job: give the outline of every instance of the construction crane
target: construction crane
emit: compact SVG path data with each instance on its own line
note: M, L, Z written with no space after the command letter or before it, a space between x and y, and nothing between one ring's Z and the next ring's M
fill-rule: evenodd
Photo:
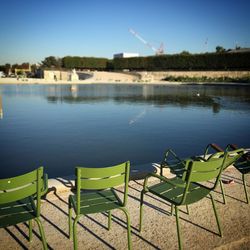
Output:
M155 55L160 55L164 54L164 45L162 42L159 48L157 49L149 43L144 39L136 32L132 29L130 27L129 32L132 34L139 40L154 51L157 54Z

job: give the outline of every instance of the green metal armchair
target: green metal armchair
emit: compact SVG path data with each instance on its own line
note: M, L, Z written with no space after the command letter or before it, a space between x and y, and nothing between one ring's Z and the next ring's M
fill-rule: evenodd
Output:
M40 220L40 216L41 196L45 194L47 191L48 186L47 181L47 175L43 173L43 167L39 167L39 168L31 172L15 177L3 179L0 179L0 228L3 228L25 222L29 221L29 241L33 240L32 239L32 221L34 220L37 222L41 236L44 249L47 249L47 245L43 228L42 224Z
M77 178L76 183L76 195L69 195L69 236L71 240L73 233L74 249L77 249L77 223L82 215L103 212L108 212L108 230L111 226L111 211L115 209L120 209L125 213L127 220L127 228L128 248L131 249L131 238L130 219L129 214L126 208L128 192L128 186L130 166L130 161L114 166L102 168L92 168L76 167L76 174ZM124 184L124 195L122 201L119 197L115 192L114 187L118 186ZM76 215L73 224L72 219L72 211L73 209Z
M172 173L180 177L182 177L184 170L185 172L185 167L186 161L192 160L205 162L212 161L218 158L223 158L225 154L225 152L220 147L215 144L208 144L208 145L205 150L203 156L194 156L183 160L178 157L174 152L173 150L169 149L165 152L164 157L161 163L161 167L160 172L161 176L163 176L163 168L169 168ZM232 165L240 159L244 153L244 149L242 147L241 149L225 150L228 152L228 156L223 168L223 170L224 170L231 165ZM223 201L225 205L226 203L225 193L222 180L220 178L220 186L223 197Z
M247 187L246 183L245 176L246 175L250 173L250 154L249 150L245 152L244 153L233 165L242 175L242 180L244 188L246 200L247 204L249 204L249 198L247 192ZM226 148L227 151L232 150L237 150L237 146L233 144L228 144Z
M243 148L237 149L238 148L233 148L228 145L226 148L225 152L229 153L228 154L228 156L224 166L223 169L224 170L230 166L235 166L236 162L239 161L244 154L244 150ZM223 157L224 153L222 149L218 146L215 144L209 144L205 150L204 155L204 156L200 158L201 160L208 161L212 161L217 158L219 157ZM225 203L226 205L226 199L225 192L223 184L223 182L220 177L220 186L223 198L224 205ZM211 147L216 150L219 151L213 154L209 154L209 150ZM245 183L244 180L243 183ZM244 186L246 189L245 185Z
M199 201L208 195L210 196L212 202L213 208L217 223L220 237L222 236L222 232L213 197L211 192L215 189L219 182L221 174L227 160L227 154L225 154L223 158L218 158L212 161L206 162L196 161L190 160L186 160L183 171L181 177L176 177L172 179L167 179L166 177L155 174L150 174L145 178L143 189L141 193L140 208L140 224L139 229L141 232L142 228L144 194L148 192L153 194L168 202L175 207L175 211L177 230L178 237L179 249L182 249L181 233L180 232L178 209L180 205L189 205L195 203ZM148 185L148 177L153 177L158 178L160 182L152 186ZM205 185L198 182L208 181L213 179L217 179L212 187L208 187Z

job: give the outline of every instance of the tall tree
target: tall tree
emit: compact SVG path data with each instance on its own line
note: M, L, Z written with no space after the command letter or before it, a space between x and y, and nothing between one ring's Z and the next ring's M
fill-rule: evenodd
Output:
M216 53L222 53L226 51L225 48L224 48L221 46L217 46L216 49Z
M53 56L48 56L50 57L46 57L42 62L42 67L51 68L60 68L62 66L62 62L61 58L57 58Z

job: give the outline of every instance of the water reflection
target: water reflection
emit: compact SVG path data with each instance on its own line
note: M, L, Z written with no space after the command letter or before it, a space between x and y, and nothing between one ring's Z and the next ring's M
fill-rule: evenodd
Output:
M236 98L240 97L240 102L250 104L250 96L246 90L235 87L226 87L188 86L177 86L143 85L87 85L83 86L79 85L71 85L69 86L64 86L59 89L55 86L52 92L51 88L46 98L51 103L63 102L70 103L84 103L86 104L102 102L106 102L111 100L117 103L138 104L143 104L154 105L160 107L171 105L183 107L194 106L211 108L214 113L218 113L222 107L226 108L224 98Z
M73 86L72 84L70 88L72 96L73 98L77 98L78 96L78 85L74 84Z
M2 101L2 97L0 94L0 119L3 119L3 108Z
M75 165L94 166L107 166L130 159L132 165L160 161L166 148L173 148L180 156L185 157L197 154L201 154L206 144L214 142L222 146L232 143L245 147L249 147L250 132L248 127L250 122L250 87L216 86L206 86L202 85L184 86L138 85L134 84L122 85L109 85L105 84L93 85L1 85L0 89L5 113L4 118L0 123L0 161L2 166L1 173L2 178L30 171L36 166L44 165L50 177L69 175L73 174Z

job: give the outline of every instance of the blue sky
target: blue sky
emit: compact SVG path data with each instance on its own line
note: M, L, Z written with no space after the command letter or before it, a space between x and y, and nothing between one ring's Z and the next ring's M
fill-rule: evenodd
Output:
M103 57L112 58L114 53L123 52L136 52L142 56L153 55L154 52L129 33L129 28L134 29L146 40L157 48L163 42L165 46L166 53L171 54L180 52L184 50L194 53L209 51L214 51L216 46L220 45L226 48L234 48L236 44L242 47L250 47L250 17L249 13L250 5L250 0L211 0L207 1L185 0L126 0L85 0L79 1L71 0L48 0L38 1L30 0L22 1L13 0L9 1L1 1L0 8L0 19L1 23L0 38L0 64L28 62L36 63L51 55L61 57L68 55Z

